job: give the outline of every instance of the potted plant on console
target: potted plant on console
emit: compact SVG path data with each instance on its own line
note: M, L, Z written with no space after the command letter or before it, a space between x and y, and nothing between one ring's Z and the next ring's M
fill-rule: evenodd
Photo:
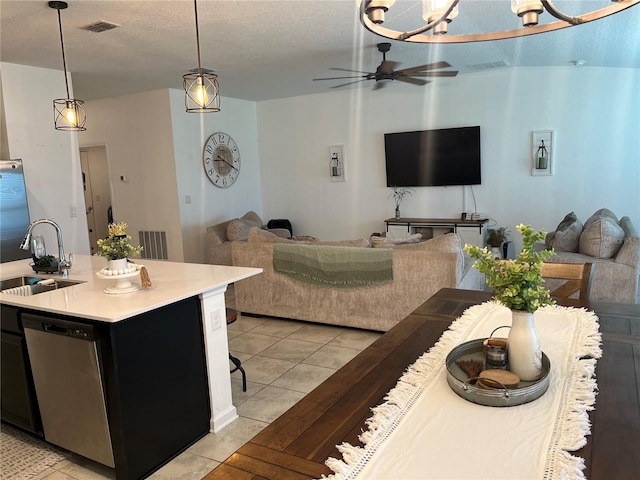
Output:
M396 219L400 218L400 206L405 197L412 194L411 190L401 187L393 186L393 193L389 196L394 198L395 206L395 217Z
M496 228L489 228L487 231L487 243L491 248L492 253L494 256L494 258L503 258L501 250L502 244L506 241L508 233L507 229L504 227L498 227Z
M520 224L515 228L523 235L523 248L514 260L496 259L488 248L481 248L475 245L466 244L464 249L471 257L477 259L473 266L485 274L486 282L494 291L494 299L512 310L512 323L507 343L509 368L524 381L533 381L539 379L542 369L542 351L534 320L534 313L538 308L555 303L547 289L543 287L543 279L541 273L542 264L554 254L553 250L534 251L535 243L544 239L546 234L544 230L536 232L529 226Z
M140 254L143 248L142 246L135 246L131 244L131 236L126 233L127 224L125 222L109 224L108 229L109 233L106 238L97 240L98 250L97 255L103 256L107 258L108 270L115 272L123 271L124 273L127 269L127 258Z

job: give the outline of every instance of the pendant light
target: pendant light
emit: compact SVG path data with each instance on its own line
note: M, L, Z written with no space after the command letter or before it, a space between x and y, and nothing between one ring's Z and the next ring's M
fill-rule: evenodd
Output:
M84 101L70 98L69 88L64 47L60 10L67 9L68 5L65 1L49 1L48 6L53 9L56 9L58 13L58 21L62 51L63 69L65 78L66 92L67 98L53 100L54 116L54 124L56 130L67 131L85 131L86 116L82 105Z
M219 89L217 79L217 75L208 70L203 70L201 63L200 44L198 22L197 0L194 0L198 68L183 76L183 85L185 92L185 102L186 112L191 113L207 113L220 111L220 104Z

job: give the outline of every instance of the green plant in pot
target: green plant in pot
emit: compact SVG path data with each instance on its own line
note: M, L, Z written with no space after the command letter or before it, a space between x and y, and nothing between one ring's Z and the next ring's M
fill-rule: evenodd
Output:
M504 241L506 241L508 233L509 233L506 227L499 227L497 228L489 228L487 231L487 244L492 247L500 247Z
M485 275L486 283L493 288L493 298L512 310L512 324L508 341L508 350L510 369L519 376L521 380L532 381L539 379L542 367L542 352L539 339L534 322L534 312L542 306L554 304L549 291L543 285L544 281L541 274L542 264L555 254L553 250L535 251L534 246L536 242L544 239L546 234L544 230L536 232L529 226L520 224L516 228L523 236L523 248L514 260L504 260L495 258L489 249L467 244L463 249L475 260L474 267Z
M131 236L126 234L127 225L125 222L109 224L109 234L106 238L97 240L98 250L97 255L106 257L108 261L123 260L126 268L126 260L131 257L140 254L143 248L142 246L135 246L131 244ZM111 268L111 264L108 268L111 270L119 270L123 268Z
M393 186L393 192L389 197L393 197L395 205L395 218L400 218L400 206L405 197L412 194L411 190L401 187Z

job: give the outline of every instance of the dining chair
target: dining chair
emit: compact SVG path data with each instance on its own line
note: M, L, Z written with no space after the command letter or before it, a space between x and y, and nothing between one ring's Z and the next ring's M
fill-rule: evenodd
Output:
M583 300L588 300L590 295L592 263L577 264L569 263L558 263L544 262L541 271L543 279L561 279L566 281L550 292L553 297L567 298L579 291L578 299Z

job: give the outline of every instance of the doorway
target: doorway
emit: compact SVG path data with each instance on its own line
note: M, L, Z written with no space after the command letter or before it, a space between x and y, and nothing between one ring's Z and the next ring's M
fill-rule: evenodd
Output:
M80 156L85 202L90 250L93 255L97 250L97 240L108 236L108 224L113 222L111 185L110 180L110 172L107 155L106 148L103 144L102 146L80 147Z

